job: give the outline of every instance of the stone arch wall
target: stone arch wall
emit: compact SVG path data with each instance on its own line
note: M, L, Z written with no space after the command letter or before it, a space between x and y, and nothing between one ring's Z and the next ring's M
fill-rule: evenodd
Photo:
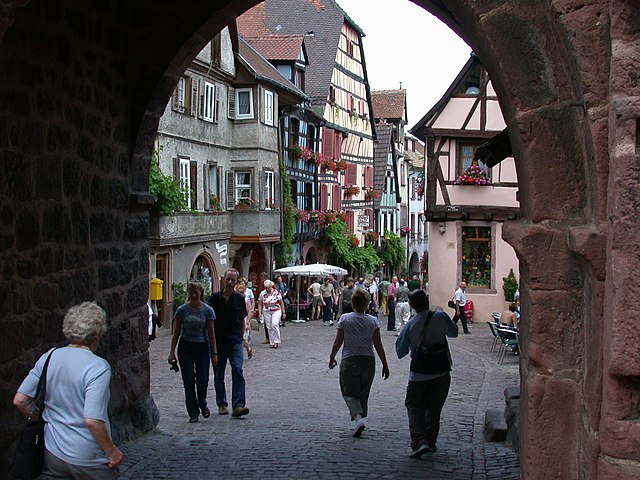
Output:
M640 287L637 226L640 93L638 72L639 14L634 0L553 1L519 2L504 0L417 0L470 43L489 72L498 93L518 161L522 219L505 227L503 237L516 248L526 285L521 296L526 323L522 373L521 466L523 478L638 478L640 474L640 431L638 427L640 362L639 334L627 302ZM101 351L114 367L111 411L117 437L129 438L152 427L157 418L149 395L145 308L148 291L148 168L153 134L177 78L194 54L218 31L257 0L195 1L138 0L121 4L46 0L0 2L0 209L0 328L0 403L8 406L18 383L43 349L61 341L60 322L67 307L82 300L98 299L108 311L110 326ZM0 476L19 426L18 413L6 407L0 410Z

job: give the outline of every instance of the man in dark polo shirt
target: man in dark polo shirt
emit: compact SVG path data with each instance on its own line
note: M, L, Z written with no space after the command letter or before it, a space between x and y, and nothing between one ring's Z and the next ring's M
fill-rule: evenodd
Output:
M240 417L249 413L249 409L245 407L246 400L245 393L245 380L243 374L243 335L247 313L244 295L235 291L239 273L234 269L230 269L225 272L223 283L223 289L210 296L207 302L214 310L216 315L214 326L218 356L218 363L214 370L214 384L219 415L229 414L228 405L224 380L227 361L230 363L232 375L232 417Z

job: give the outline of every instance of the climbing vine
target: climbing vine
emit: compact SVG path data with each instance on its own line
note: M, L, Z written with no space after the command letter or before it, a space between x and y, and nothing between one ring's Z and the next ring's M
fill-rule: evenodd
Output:
M390 271L398 271L403 265L405 261L405 250L401 238L392 232L385 230L382 250L380 254L381 260L386 264Z
M297 210L292 198L291 185L282 161L281 159L280 165L280 169L283 181L282 189L283 195L282 241L274 246L274 255L276 264L276 268L281 268L286 266L291 262L295 235L295 229Z

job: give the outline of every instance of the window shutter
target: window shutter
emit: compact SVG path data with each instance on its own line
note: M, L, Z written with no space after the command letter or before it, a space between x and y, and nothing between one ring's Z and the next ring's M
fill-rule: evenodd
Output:
M354 230L354 212L355 211L351 210L347 212L347 223L349 231L353 232Z
M275 91L273 94L273 118L274 126L278 127L279 125L278 95Z
M187 77L185 88L185 97L189 96L189 101L188 112L191 116L195 116L197 112L197 82L194 82L191 77Z
M198 184L197 180L198 174L197 176L198 165L197 161L192 160L190 163L190 174L191 200L191 204L190 206L192 210L198 210Z
M335 211L339 211L341 206L341 189L339 185L334 185L332 188L332 209Z
M220 102L220 87L219 85L215 85L214 96L214 123L219 123L220 107L221 107Z
M373 182L372 167L366 165L365 170L365 179L364 177L365 188L370 188L373 186Z
M217 175L216 176L218 184L217 183L214 193L219 197L221 208L223 204L223 191L224 193L223 184L223 171L222 167L216 167L217 171Z
M265 113L266 103L265 94L266 96L265 89L261 87L258 87L258 95L257 106L259 114L259 120L261 123L265 123L265 119L266 117Z
M173 174L175 179L179 184L180 182L180 163L179 158L175 157L173 160Z
M274 173L274 201L277 209L279 207L283 204L281 197L283 189L280 183L280 174L277 170Z
M203 118L205 109L204 100L205 95L204 94L204 87L202 79L198 79L196 83L197 83L197 90L196 94L197 102L197 114L198 118Z
M334 154L333 151L334 143L334 129L324 128L322 138L323 138L322 147L322 152L324 156L328 159L332 159Z
M259 209L264 210L266 206L266 173L264 169L259 172Z
M341 156L342 138L342 136L340 132L335 132L334 135L334 149L333 153L334 157L336 160L340 160Z
M328 209L328 191L327 186L328 185L324 184L321 186L320 197L320 211L325 213Z
M365 212L369 217L369 230L375 231L374 218L374 213L373 209L366 209Z
M203 167L203 180L204 202L204 210L211 210L210 203L210 198L211 194L209 184L209 164L204 164Z
M232 87L227 87L229 88L228 93L228 118L231 119L235 119L236 115L236 108L235 89Z
M357 181L357 165L353 163L348 163L346 173L345 184L348 186L356 185Z
M234 195L234 171L228 171L226 175L226 196L227 210L233 210L235 206Z

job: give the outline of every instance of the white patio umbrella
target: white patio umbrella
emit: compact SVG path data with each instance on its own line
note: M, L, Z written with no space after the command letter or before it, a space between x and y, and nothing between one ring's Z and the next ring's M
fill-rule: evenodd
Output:
M290 267L285 267L274 270L274 273L279 274L284 274L302 276L326 276L330 274L345 275L348 273L346 269L336 266L325 264L315 263L317 264L302 265L298 265ZM296 282L297 288L297 318L296 322L305 322L300 320L300 283L298 279Z

